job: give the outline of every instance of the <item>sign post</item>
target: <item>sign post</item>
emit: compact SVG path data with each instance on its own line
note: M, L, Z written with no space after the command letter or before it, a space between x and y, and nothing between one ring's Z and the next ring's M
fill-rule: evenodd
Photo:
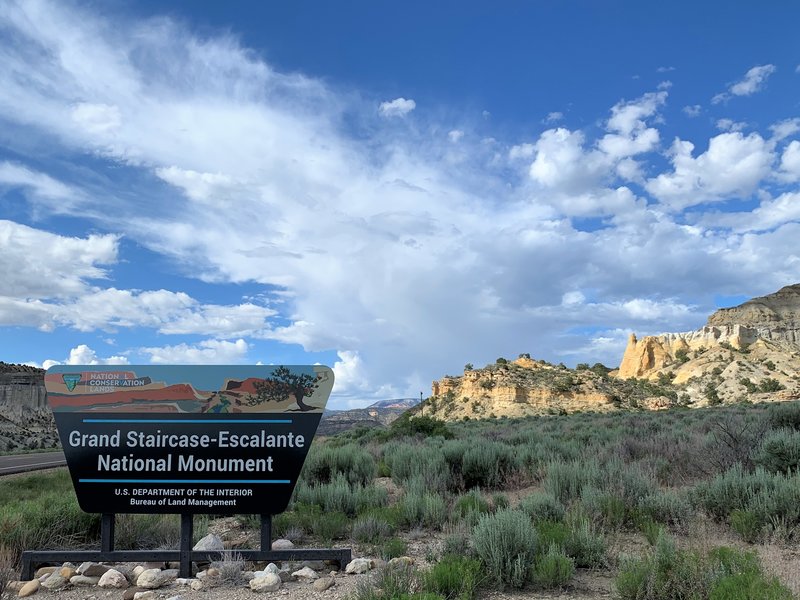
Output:
M49 368L45 376L48 403L52 409L80 507L87 512L102 513L101 552L23 552L23 576L31 575L34 561L71 560L181 560L181 576L189 576L191 560L207 559L210 553L191 551L192 514L262 514L262 545L259 551L241 551L242 557L259 560L328 559L349 562L350 550L271 550L271 516L286 510L333 385L333 372L325 366L82 366L60 365ZM120 513L177 513L182 515L181 551L115 551L113 539L114 515Z

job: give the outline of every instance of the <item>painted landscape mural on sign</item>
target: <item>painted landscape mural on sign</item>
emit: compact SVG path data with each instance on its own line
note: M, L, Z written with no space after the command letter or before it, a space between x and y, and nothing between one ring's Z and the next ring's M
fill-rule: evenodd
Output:
M252 366L212 367L200 370L170 366L79 367L60 365L50 368L45 377L48 402L53 411L147 412L229 414L243 413L322 412L333 385L331 369L321 366Z

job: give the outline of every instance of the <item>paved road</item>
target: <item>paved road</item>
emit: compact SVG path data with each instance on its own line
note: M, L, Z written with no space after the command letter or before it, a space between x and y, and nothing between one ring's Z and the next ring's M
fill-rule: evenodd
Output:
M16 473L50 468L65 465L64 453L60 450L55 452L45 452L29 454L11 455L4 455L0 456L0 476Z

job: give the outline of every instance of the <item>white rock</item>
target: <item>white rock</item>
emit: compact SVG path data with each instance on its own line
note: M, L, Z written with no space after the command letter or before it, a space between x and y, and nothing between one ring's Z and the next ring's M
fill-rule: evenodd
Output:
M141 573L145 571L146 569L145 567L141 565L137 565L133 570L132 572L134 579L138 577Z
M197 542L193 548L196 551L220 551L225 550L224 544L220 537L212 533L209 533Z
M148 569L144 571L137 577L136 582L137 587L148 589L155 589L162 586L164 583L164 578L160 569Z
M296 571L291 574L292 578L301 581L309 582L318 579L319 575L312 569L308 567L304 567L297 571Z
M269 573L278 574L280 570L276 564L274 563L269 563L264 569L264 573Z
M127 578L120 572L114 569L110 569L99 578L98 586L102 588L125 589L127 588L129 584Z
M193 591L198 591L202 589L203 589L204 585L202 581L198 579L196 579L191 582L190 587Z
M278 539L273 541L271 546L273 550L288 550L294 548L294 544L290 540L284 539Z
M280 589L282 583L280 578L277 574L271 573L267 573L262 577L258 577L250 580L249 585L251 590L255 592L274 592Z
M362 574L368 572L372 567L372 562L370 559L362 558L356 558L347 564L345 571L348 574Z
M145 591L134 593L133 600L156 600L157 597L155 592L151 590Z

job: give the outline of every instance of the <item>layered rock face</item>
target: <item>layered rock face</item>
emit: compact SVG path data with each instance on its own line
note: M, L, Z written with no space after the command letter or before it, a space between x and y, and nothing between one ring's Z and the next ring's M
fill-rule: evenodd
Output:
M0 450L13 450L57 447L58 441L52 414L46 404L46 393L44 385L44 370L32 367L0 362Z
M31 409L46 409L46 400L44 384L44 370L22 365L11 365L0 362L0 405L7 405L7 409L12 409L18 411L23 411Z
M778 292L766 296L752 299L736 307L721 309L710 316L706 325L713 327L728 327L738 324L743 325L755 331L759 337L772 340L781 340L800 344L800 283L781 288Z
M513 418L557 412L573 412L585 410L602 411L614 410L613 392L602 385L597 375L589 371L579 372L524 357L506 363L491 365L483 369L466 370L462 376L447 376L432 383L432 399L423 410L424 414L451 421L468 418L506 417Z
M779 343L773 348L778 352L800 350L800 283L783 288L774 294L750 300L736 307L721 309L712 314L704 327L696 331L681 333L669 333L637 339L635 335L631 335L620 365L618 378L654 378L663 369L685 362L690 353L727 345L738 350L745 350L759 340L767 340ZM691 375L686 375L675 382L688 379Z

